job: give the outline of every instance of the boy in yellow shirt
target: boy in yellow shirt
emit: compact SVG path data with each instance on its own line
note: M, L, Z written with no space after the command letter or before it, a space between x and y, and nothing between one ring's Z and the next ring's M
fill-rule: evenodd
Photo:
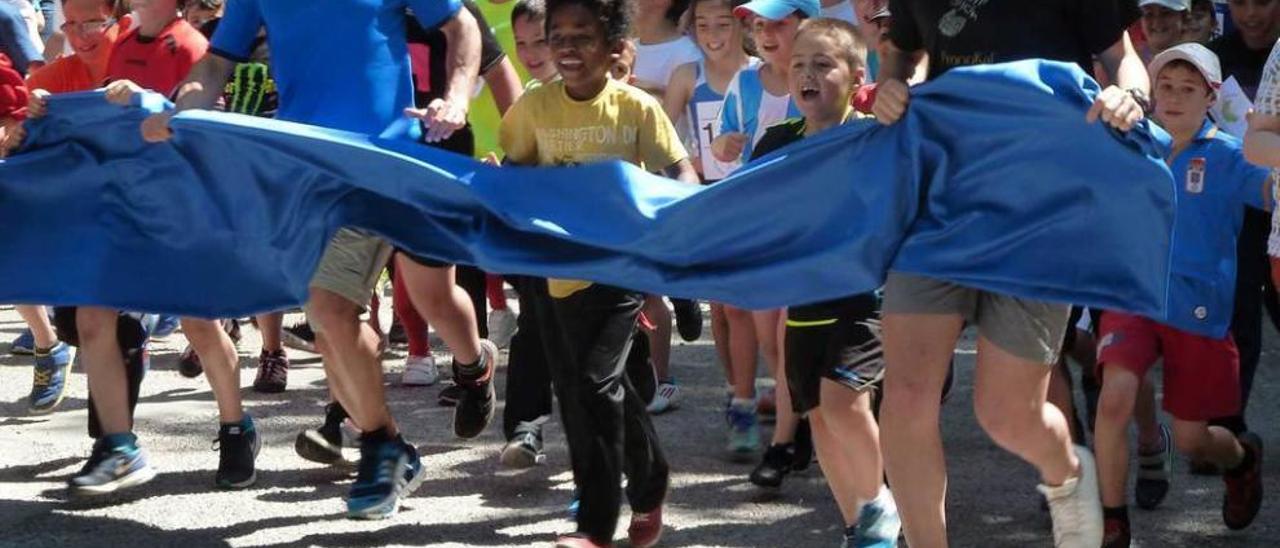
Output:
M542 309L545 341L580 500L576 533L559 538L556 546L589 547L611 545L622 498L620 482L624 464L628 479L627 498L633 510L629 531L632 546L647 547L657 542L662 530L662 505L669 483L669 469L644 404L624 374L629 346L644 299L640 292L583 281L548 280L549 300ZM524 165L571 165L611 159L622 160L694 185L699 180L675 130L657 100L635 87L609 79L610 69L623 51L630 21L628 0L547 0L547 40L560 79L527 92L505 115L499 137L509 163Z

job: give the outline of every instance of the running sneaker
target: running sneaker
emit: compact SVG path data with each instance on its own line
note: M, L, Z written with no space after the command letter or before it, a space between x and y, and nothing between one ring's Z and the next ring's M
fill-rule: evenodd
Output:
M749 477L750 482L760 487L777 489L781 486L786 475L792 471L795 455L794 444L771 444L766 450L760 463L751 473Z
M385 519L396 513L403 498L408 496L419 487L425 478L425 471L416 448L399 439L363 440L361 446L361 455L356 477L347 500L347 516L354 519Z
M104 495L146 483L155 478L155 471L149 466L146 452L134 443L111 447L103 438L95 443L89 461L83 469L69 480L69 488L72 495L79 496L89 496Z
M439 406L446 407L455 407L462 396L462 388L451 381L443 387L438 395L437 402Z
M500 455L500 460L503 465L509 468L523 469L533 467L545 461L546 456L543 450L542 429L540 425L534 422L524 421L517 426L513 435L504 447Z
M480 435L492 420L494 413L495 390L492 382L497 360L498 350L494 343L486 339L480 339L480 361L484 364L485 372L475 378L466 378L457 371L455 362L454 380L457 386L461 389L460 398L454 408L453 422L455 436L464 439L471 439Z
M214 442L214 449L220 451L219 464L215 479L216 486L223 489L239 489L249 487L256 482L255 460L259 452L261 443L252 418L246 415L241 423L221 425L217 438Z
M151 337L158 339L167 338L177 331L180 326L180 317L173 315L157 315L154 328L151 331Z
M896 548L901 528L901 521L893 498L887 489L882 488L880 494L862 507L857 523L845 530L843 548Z
M1248 527L1256 517L1263 499L1262 469L1264 452L1261 438L1252 432L1245 432L1237 437L1244 449L1249 465L1242 470L1229 470L1222 476L1226 485L1222 513L1224 521L1228 528L1236 530Z
M282 342L284 346L303 351L312 353L316 353L315 340L315 334L308 322L304 321L296 324L284 327L282 331Z
M729 407L727 414L729 425L728 443L727 447L731 460L738 462L744 462L750 459L760 445L760 430L755 411L755 403L749 403L745 405L733 404Z
M60 342L46 353L34 353L35 365L33 369L33 383L29 398L29 412L33 414L45 414L53 411L61 402L65 396L67 385L66 378L72 362L73 355L71 347L64 343Z
M487 319L489 338L500 348L508 348L515 334L518 330L518 319L516 314L510 309L494 309L489 314Z
M703 329L703 318L701 309L697 301L692 300L672 298L671 302L675 313L675 321L678 333L685 342L695 342L701 337Z
M657 415L677 409L680 404L680 388L676 383L674 379L669 379L659 383L654 395L647 408L650 414Z
M430 386L439 381L440 373L434 358L431 354L425 356L410 356L406 359L405 366L401 379L401 384L405 386Z
M1102 548L1130 548L1131 544L1131 531L1129 521L1119 518L1107 518L1104 522L1104 536Z
M1069 479L1062 485L1054 487L1039 485L1038 488L1048 501L1053 524L1054 546L1058 548L1091 548L1100 546L1103 540L1103 523L1096 465L1092 455L1088 449L1082 446L1074 446L1079 462L1079 472L1077 476Z
M603 542L597 541L582 533L574 533L567 535L563 535L557 538L554 547L557 548L607 548L612 546L612 542Z
M632 512L628 530L628 537L633 548L649 548L657 544L661 537L663 531L662 504L650 512L640 513Z
M11 343L9 353L13 355L33 355L35 348L34 336L30 329L24 329Z
M1157 508L1166 497L1170 487L1170 474L1173 456L1172 437L1169 428L1162 423L1159 428L1160 438L1160 449L1154 452L1146 453L1140 450L1138 454L1138 462L1139 466L1135 486L1135 502L1138 507L1145 510L1151 510Z
M188 378L195 378L203 374L203 367L199 356L192 346L188 345L181 354L178 363L178 370L181 375Z
M280 393L286 391L290 362L284 350L279 350L272 352L264 350L259 357L257 374L253 386L254 391L261 393Z
M306 429L298 435L295 442L295 452L304 459L313 462L330 465L351 463L343 454L343 438L342 425L346 418L346 413L338 403L331 403L325 406L326 416L323 425L316 429Z

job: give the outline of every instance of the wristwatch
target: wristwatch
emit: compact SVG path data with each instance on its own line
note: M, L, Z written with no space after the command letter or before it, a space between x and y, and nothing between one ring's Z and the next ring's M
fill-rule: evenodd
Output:
M1126 91L1142 109L1145 115L1149 115L1151 112L1151 103L1146 91L1138 88L1127 88Z

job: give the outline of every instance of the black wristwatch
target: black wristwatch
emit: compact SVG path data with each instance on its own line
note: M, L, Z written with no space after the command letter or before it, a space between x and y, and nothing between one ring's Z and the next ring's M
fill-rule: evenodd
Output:
M1142 109L1145 115L1151 115L1151 103L1147 94L1144 90L1137 88L1127 88L1125 91L1129 94Z

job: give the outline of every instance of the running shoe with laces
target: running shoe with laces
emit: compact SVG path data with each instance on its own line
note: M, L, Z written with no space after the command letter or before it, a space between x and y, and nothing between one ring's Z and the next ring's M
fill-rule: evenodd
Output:
M1096 465L1092 455L1088 449L1081 446L1074 446L1079 462L1079 471L1076 477L1071 478L1059 486L1040 485L1038 488L1048 501L1053 526L1054 548L1094 548L1101 545L1103 538L1103 523Z
M701 337L703 329L703 318L701 309L697 301L684 299L672 298L671 302L674 310L677 330L683 341L690 342L696 341Z
M787 444L771 444L766 450L759 465L749 475L750 482L755 485L766 488L777 488L781 486L785 477L792 471L795 457L794 444Z
M252 485L257 481L255 462L260 449L261 442L252 418L246 415L239 424L222 424L219 430L218 438L214 440L214 449L219 451L219 465L215 477L215 484L222 489L242 489Z
M338 403L331 403L325 406L326 413L324 423L318 428L305 430L298 435L295 442L295 452L304 459L313 462L330 465L352 463L343 455L343 438L342 425L348 416L345 411Z
M178 363L178 369L180 374L187 378L195 378L203 374L203 367L199 355L192 346L188 345L181 354Z
M521 469L533 467L544 462L546 457L543 451L542 429L540 424L528 421L524 421L517 426L511 438L504 447L500 455L500 460L503 465L509 468Z
M877 497L862 506L857 523L845 530L843 548L896 548L901 528L901 522L895 502L888 490L882 487L881 491Z
M464 439L470 439L479 436L492 420L494 413L495 390L492 382L499 349L488 339L480 339L480 360L484 368L483 373L469 378L458 371L456 361L454 373L455 384L461 389L460 398L454 408L453 423L455 436Z
M305 321L299 323L287 326L282 329L282 342L284 346L298 350L312 353L316 353L315 340L315 334L310 325Z
M402 499L408 496L419 487L425 478L425 470L416 449L398 437L393 439L363 439L360 451L361 455L356 477L347 499L347 516L353 519L385 519L397 513Z
M647 409L650 414L656 415L677 409L680 404L680 397L681 393L679 385L677 385L674 379L670 379L659 382L653 398L648 405Z
M1226 489L1225 492L1222 512L1224 523L1232 530L1244 529L1250 525L1258 514L1263 499L1262 464L1264 452L1261 438L1253 432L1245 432L1237 437L1245 450L1248 466L1240 470L1229 470L1223 474Z
M639 513L633 512L631 516L628 531L628 537L633 548L649 548L657 544L661 537L663 531L662 504L650 512Z
M1135 487L1135 502L1138 507L1145 510L1151 510L1157 508L1166 497L1170 487L1170 473L1172 466L1173 452L1171 432L1166 425L1160 423L1159 432L1161 437L1159 451L1145 453L1139 449L1138 456L1138 469Z
M755 404L750 402L745 405L731 404L727 412L727 419L729 424L728 441L727 449L730 455L731 460L742 462L749 460L759 447L760 439L759 426L755 411Z
M1104 521L1104 535L1102 548L1129 548L1131 544L1131 531L1129 522L1124 519L1118 518L1106 518Z
M257 374L253 386L254 391L261 393L280 393L286 391L290 362L284 350L278 350L274 352L263 350L259 357Z
M33 383L29 398L29 412L33 414L43 414L51 412L61 403L65 395L67 386L66 378L72 362L73 355L71 347L64 343L60 342L47 352L38 352L34 353L35 363L33 370Z
M75 496L90 496L105 495L146 483L155 478L155 471L149 466L146 452L134 443L126 443L113 446L103 438L95 443L89 460L81 471L71 478L68 483L71 494Z
M518 330L518 319L516 314L508 308L506 309L495 309L490 312L487 319L489 338L498 348L508 348L514 336Z
M405 368L401 377L401 384L405 386L431 386L438 382L440 375L438 367L433 356L429 354L425 356L409 356L405 362Z
M18 356L34 354L35 348L34 335L30 329L24 329L10 344L9 354Z
M455 407L462 396L463 389L455 383L451 382L444 385L438 395L437 402L439 406L446 407Z

